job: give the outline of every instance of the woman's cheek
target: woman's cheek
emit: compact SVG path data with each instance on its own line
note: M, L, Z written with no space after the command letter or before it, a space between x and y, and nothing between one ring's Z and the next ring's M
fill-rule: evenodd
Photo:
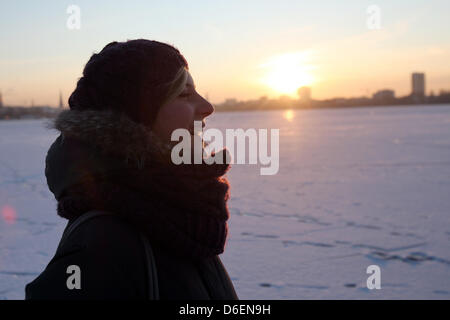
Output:
M180 127L184 128L189 130L193 125L193 123L194 119L195 119L193 110L191 108L187 108L185 109L179 113L179 121Z

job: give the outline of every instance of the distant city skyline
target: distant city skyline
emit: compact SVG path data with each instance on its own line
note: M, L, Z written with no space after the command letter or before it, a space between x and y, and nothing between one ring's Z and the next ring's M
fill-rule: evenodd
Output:
M323 99L313 99L312 94L312 88L308 86L300 86L297 90L298 99L300 103L308 103L314 100L318 101L323 100L325 101L329 99L350 98L348 99L363 97L375 99L373 101L385 102L396 98L396 91L390 88L384 88L376 91L371 95L354 96L344 97L340 96ZM409 94L402 95L402 97L411 97L418 98L420 100L427 96L426 89L426 78L425 73L419 72L414 72L410 74L411 84L411 88ZM261 96L256 99L251 99L245 100L233 98L227 98L223 101L215 104L221 104L222 106L235 104L239 101L266 100L269 98L266 96ZM62 109L69 106L66 104L60 89L57 108ZM4 106L2 98L1 89L0 92L0 107ZM429 95L434 95L439 94L439 91L435 92L431 90ZM448 95L449 89L440 89ZM31 99L31 107L35 106L34 99ZM280 95L278 98L280 99L287 96L288 95ZM22 105L15 105L18 106L29 106L24 104ZM49 106L56 107L51 105L40 105L43 106ZM204 97L208 100L208 94ZM271 99L277 99L277 97L271 97Z
M425 88L426 86L425 73L415 72L410 74L411 78L411 88L409 94L402 95L405 97L408 96L414 96L420 98L422 98L427 95ZM351 98L364 97L371 98L377 101L384 101L396 98L396 91L390 88L384 88L376 91L371 95L367 95L348 97L336 96L338 97L330 97L322 100L338 98ZM307 103L313 99L312 94L312 88L308 86L302 86L297 89L297 95L300 102ZM59 95L57 108L62 109L69 106L68 105L63 97L61 90L59 90ZM247 100L232 98L227 98L218 104L226 105L227 104L234 104L241 100L242 102ZM2 98L1 89L0 92L0 107L4 106ZM30 106L35 106L34 99L31 99L31 102ZM263 98L267 100L267 96L260 96L259 99ZM56 106L42 104L41 106L50 106L54 107ZM439 92L434 93L433 91L430 91L431 94L438 94ZM29 106L24 104L22 105L15 105L18 106ZM447 92L450 90L441 89ZM206 94L206 99L208 99L208 94ZM251 101L256 99L247 99ZM282 95L279 98L287 95ZM276 99L277 97L271 97ZM319 100L321 99L314 99Z
M370 1L322 2L274 1L228 1L224 3L205 1L180 1L175 4L148 1L108 2L77 1L76 5L80 8L80 30L72 30L67 27L69 3L54 0L38 3L21 0L2 4L0 12L0 31L0 40L3 46L0 56L0 88L4 105L47 105L59 107L61 95L65 107L85 64L92 53L99 52L108 42L139 38L156 39L176 46L187 59L199 93L209 98L212 103L220 103L229 98L241 100L257 99L262 96L277 98L282 95L296 97L298 88L304 86L311 88L311 99L327 99L337 97L371 96L380 90L391 89L399 96L409 95L411 88L410 73L421 72L426 74L426 94L450 89L450 20L446 18L450 9L450 1L376 1L380 19L379 27L371 28L368 24Z

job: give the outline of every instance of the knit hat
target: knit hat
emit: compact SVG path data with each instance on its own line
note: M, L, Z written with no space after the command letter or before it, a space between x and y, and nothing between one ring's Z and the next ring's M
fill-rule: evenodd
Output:
M153 40L137 39L124 42L112 42L107 45L98 53L93 54L85 66L83 72L83 76L78 80L76 88L69 98L69 105L71 110L110 110L125 114L134 121L151 127L161 106L182 90L187 79L188 63L181 53L173 46Z

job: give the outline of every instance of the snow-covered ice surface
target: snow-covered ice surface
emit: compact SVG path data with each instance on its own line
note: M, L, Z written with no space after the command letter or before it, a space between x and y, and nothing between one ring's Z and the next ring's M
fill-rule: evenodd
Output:
M225 253L221 257L241 299L450 299L450 105L422 106L325 110L216 113L211 116L206 128L280 128L280 166L278 174L271 176L260 175L260 165L234 165L228 175L231 185L229 237ZM46 152L58 133L43 128L44 120L24 120L20 121L0 121L0 290L0 299L24 299L24 285L37 276L52 258L66 222L56 215L56 203L45 182L44 163ZM374 264L381 268L381 290L367 290L367 267Z

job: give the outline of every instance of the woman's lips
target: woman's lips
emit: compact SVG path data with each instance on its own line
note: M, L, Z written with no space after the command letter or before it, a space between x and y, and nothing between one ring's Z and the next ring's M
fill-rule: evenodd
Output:
M193 136L194 134L194 127L191 127L189 130L189 131ZM205 122L202 122L202 132L203 130L204 129L206 125Z

